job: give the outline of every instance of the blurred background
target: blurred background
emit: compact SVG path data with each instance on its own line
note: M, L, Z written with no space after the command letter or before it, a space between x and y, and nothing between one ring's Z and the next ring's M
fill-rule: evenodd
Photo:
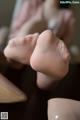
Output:
M14 17L20 4L21 0L18 2L15 1L17 0L10 0L4 1L6 0L0 0L0 26L3 27L8 27L9 28L11 24L12 19L13 15ZM75 33L73 34L75 34L71 43L72 44L71 49L71 50L73 54L73 61L78 61L79 63L80 59L80 54L79 56L80 50L80 33L79 35L80 27L80 22L79 24L80 18L80 12L79 14L80 8L80 4L76 4L72 5L72 6L75 12L75 20L76 18L75 25Z

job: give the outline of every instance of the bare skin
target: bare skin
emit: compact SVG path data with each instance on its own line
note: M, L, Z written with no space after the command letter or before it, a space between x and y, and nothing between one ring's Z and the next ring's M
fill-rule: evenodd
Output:
M53 35L51 31L49 30L44 31L39 37L39 34L35 34L29 35L24 38L24 36L22 39L16 38L10 41L4 51L5 56L9 59L14 60L23 64L27 64L31 65L34 70L38 71L37 76L37 86L42 89L46 89L44 90L51 88L51 85L53 88L53 83L55 83L57 79L59 79L64 76L66 75L64 74L66 74L68 70L69 60L69 54L67 50L63 43L62 41L58 40L56 41L60 41L60 45L59 43L58 46L56 46L58 42L57 43L55 42L57 38L54 36ZM45 65L48 69L45 69L44 70L44 65L46 54L45 55L44 54L44 50L45 52L45 53L49 53L47 55L49 56L46 56L51 58L49 59L46 58L46 62L47 61ZM43 63L44 64L40 63L39 64L38 57L38 53L39 55L39 60L42 54L44 59ZM39 69L35 69L34 63L35 64L36 64ZM51 62L51 66L47 65L47 63L48 62L49 63ZM60 60L60 62L57 66L56 61L59 62ZM46 42L43 42L44 38L46 38L45 41ZM55 49L56 47L58 48L57 50ZM40 52L39 49L40 49L42 50ZM58 52L61 51L61 54ZM39 50L37 51L37 52L34 50ZM66 53L64 56L64 52ZM38 49L36 48L37 46L38 48ZM65 49L63 49L64 47L65 47ZM51 59L53 59L52 62ZM41 67L41 68L38 67L42 66ZM50 69L50 73L49 70L47 70ZM55 62L54 64L52 63ZM40 44L40 48L39 47ZM53 54L53 58L52 57ZM59 71L58 69L59 67ZM52 67L53 66L55 67Z
M72 39L73 41L75 26L75 16L73 11L71 7L71 9L69 8L70 9L63 8L65 9L60 9L60 0L45 0L44 5L44 16L47 21L48 19L48 28L52 29L54 33L59 37L57 38L62 38L62 39L65 43L67 46L68 47L70 46Z
M39 36L37 41L36 46L31 56L30 63L33 69L37 71L48 75L54 77L54 79L59 79L63 77L67 74L68 70L69 62L70 58L69 53L66 47L62 41L56 38L50 30L47 30L45 31Z
M80 102L78 101L66 99L54 98L56 99L50 99L48 102L48 120L79 120L80 118Z
M24 37L20 38L22 37L18 38L17 37L15 38L10 40L7 46L4 51L4 55L6 56L8 60L14 60L23 64L29 64L30 58L31 55L35 46L38 35L38 33L34 34L28 35L25 37Z
M46 74L40 73L42 72L37 72L37 82L36 80L38 88L42 89L43 90L51 90L56 87L56 86L58 83L55 78L50 76Z

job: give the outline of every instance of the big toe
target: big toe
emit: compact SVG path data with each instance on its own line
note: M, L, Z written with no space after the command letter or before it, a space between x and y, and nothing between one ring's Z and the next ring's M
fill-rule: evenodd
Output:
M56 36L55 36L51 30L46 30L40 34L37 41L37 45L42 46L44 46L44 50L47 46L48 47L52 46L50 45L56 42L57 40Z

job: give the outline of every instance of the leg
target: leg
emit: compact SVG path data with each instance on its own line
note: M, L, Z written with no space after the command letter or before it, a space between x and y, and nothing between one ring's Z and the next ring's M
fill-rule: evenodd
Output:
M75 101L73 100L56 98L57 99L50 99L48 102L48 120L79 120L80 118L80 102L79 101Z
M43 19L35 19L33 18L31 19L25 23L24 24L20 29L18 32L17 36L24 36L30 34L32 34L36 32L40 33L47 28L47 24L45 20Z

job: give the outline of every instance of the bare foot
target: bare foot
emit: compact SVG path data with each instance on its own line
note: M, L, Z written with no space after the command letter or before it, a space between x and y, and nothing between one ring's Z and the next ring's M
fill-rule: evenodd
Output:
M37 71L54 77L54 79L58 79L63 77L67 74L69 65L70 56L68 51L64 43L53 35L53 33L49 30L44 31L40 36L39 36L37 41L36 46L31 56L30 63L33 69Z
M25 36L27 37L21 37L23 38L19 37L20 38L17 37L13 39L10 40L7 46L4 50L4 55L8 58L6 59L14 60L23 64L29 64L30 58L31 55L35 46L38 35L38 33L34 33L36 34L32 34Z
M45 90L50 90L54 88L54 86L55 88L57 84L58 84L55 78L42 73L38 72L37 73L37 85L40 89Z
M80 120L80 102L78 101L66 99L54 98L56 99L50 99L48 102L48 120Z

